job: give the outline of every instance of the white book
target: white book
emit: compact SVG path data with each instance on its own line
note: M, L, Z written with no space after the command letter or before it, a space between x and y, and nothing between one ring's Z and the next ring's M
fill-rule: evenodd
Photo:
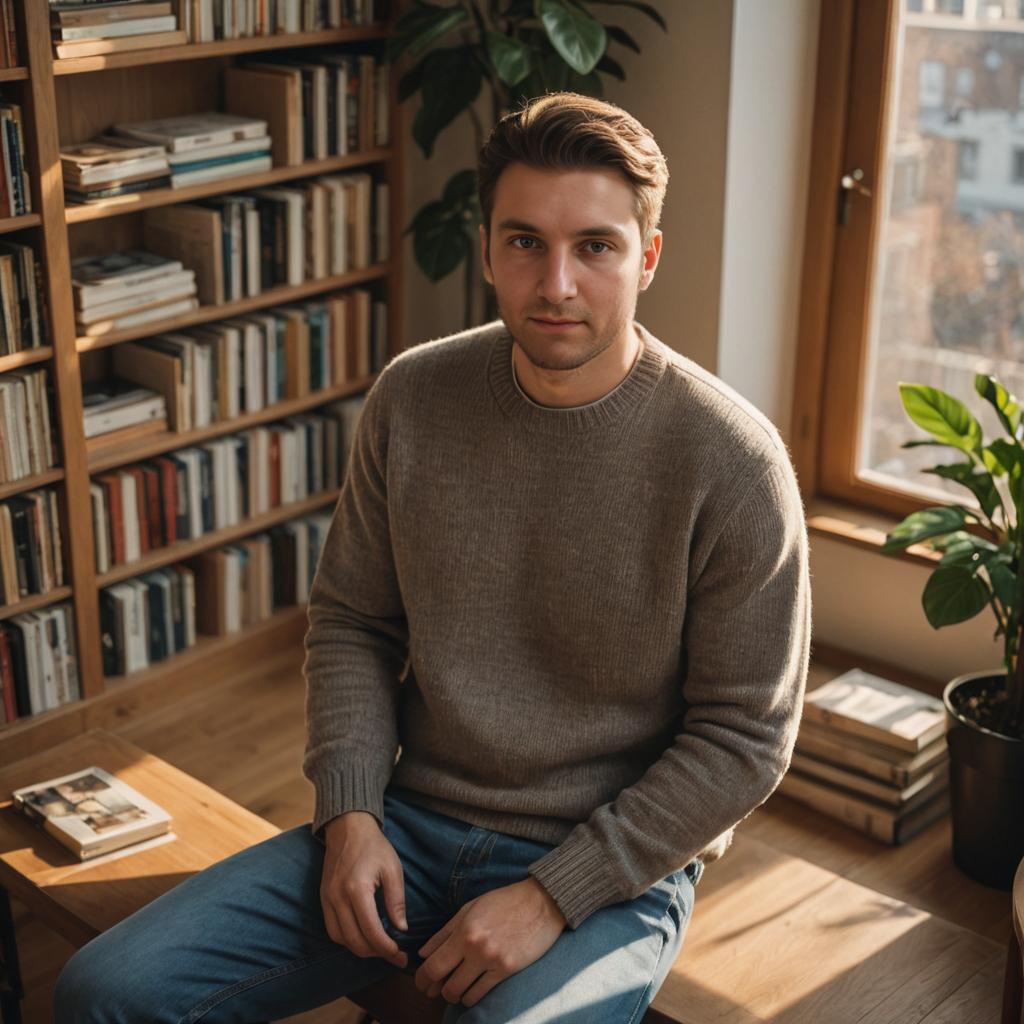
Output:
M272 138L268 134L249 138L244 138L181 152L167 154L167 160L172 170L176 173L175 168L182 165L242 154L258 152L262 155L272 147Z
M84 413L84 437L90 438L155 419L159 419L166 416L166 403L163 395L152 394L140 398L131 405L123 405L111 408L86 409Z
M189 527L189 538L195 538L201 536L203 532L202 510L201 503L201 473L199 453L194 449L185 449L178 452L178 456L186 465L186 469Z
M120 37L177 30L177 18L173 15L160 17L142 18L85 26L55 28L55 38L65 41Z
M107 572L110 568L109 540L106 528L107 513L103 488L98 484L92 483L89 488L91 502L96 558L96 572L100 574Z
M254 203L245 209L245 225L244 232L246 252L246 296L250 298L258 296L262 292L261 273L261 240L259 212Z
M118 134L164 145L171 154L209 147L237 140L265 136L267 132L267 121L212 111L200 114L171 117L116 125L114 130Z
M127 286L159 278L184 269L181 262L136 249L111 253L98 257L84 257L71 262L73 288L84 295L89 293L91 289L115 285Z
M125 554L125 562L137 561L141 556L141 544L137 504L136 483L134 476L126 471L122 471L117 474L120 486Z
M23 632L27 682L31 710L33 714L45 710L47 705L43 684L43 671L40 658L38 615L30 612L17 615L11 620L20 626Z
M347 200L344 183L334 176L325 176L316 180L329 189L329 208L327 221L329 228L328 234L331 253L330 270L331 275L339 275L347 272L346 217Z
M191 570L179 568L182 574L182 591L183 617L185 625L185 636L186 646L190 647L196 643L195 605L195 593L194 576Z
M151 301L149 297L164 290L195 282L195 270L181 268L156 278L138 282L117 283L80 290L75 295L76 309L81 313L90 313L97 308L106 308L129 299L140 305Z
M132 667L127 671L137 671L149 666L150 662L148 651L149 624L148 619L148 594L146 586L139 579L132 579L125 582L134 595L131 603L132 613L130 620L131 628L129 638L129 647L132 652Z
M284 203L286 207L287 239L286 247L288 271L286 283L290 286L301 284L304 280L305 250L305 194L303 190L280 188L255 189L254 194L261 197Z
M127 314L100 321L87 327L84 333L88 336L96 336L184 315L197 309L200 303L194 298L186 298L171 301L141 312Z
M62 609L58 608L51 609L53 626L56 634L56 644L53 653L57 691L57 706L68 704L72 699L68 674L68 667L66 655L67 635L67 624Z
M105 319L116 317L139 310L141 306L149 306L197 294L193 271L187 271L180 275L174 275L170 281L155 285L144 294L137 293L128 295L101 305L91 305L86 309L80 310L75 317L80 325L89 325Z
M206 168L192 171L174 173L171 180L172 188L179 188L211 181L268 171L272 168L272 157L264 156L234 163L213 166Z

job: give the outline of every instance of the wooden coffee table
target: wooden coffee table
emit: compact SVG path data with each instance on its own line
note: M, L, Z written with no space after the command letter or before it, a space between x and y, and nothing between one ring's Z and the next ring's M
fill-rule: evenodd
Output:
M4 1024L19 1023L21 988L13 923L8 893L16 897L53 930L79 947L199 871L231 855L278 834L280 829L170 764L105 730L93 730L0 770L0 1007ZM173 840L128 854L117 852L84 863L38 827L12 809L11 792L17 788L91 766L101 767L154 800L172 815Z

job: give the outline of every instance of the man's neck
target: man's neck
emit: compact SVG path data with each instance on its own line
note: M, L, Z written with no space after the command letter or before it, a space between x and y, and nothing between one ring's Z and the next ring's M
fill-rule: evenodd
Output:
M633 369L643 349L643 342L639 329L632 323L629 332L633 345L611 359L606 366L593 366L604 357L605 352L578 370L549 370L537 367L529 360L517 344L513 344L512 359L513 376L521 390L536 404L547 407L568 408L586 405L597 401L618 387Z

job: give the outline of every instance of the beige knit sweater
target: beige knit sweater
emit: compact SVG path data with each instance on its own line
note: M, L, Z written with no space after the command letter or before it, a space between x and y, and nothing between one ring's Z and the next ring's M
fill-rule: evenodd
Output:
M789 765L808 668L811 605L804 514L791 461L779 434L766 418L728 386L636 325L645 346L627 377L608 395L589 405L565 409L537 406L521 391L512 373L512 340L501 320L409 349L391 361L366 397L340 496L312 586L306 647L308 741L303 768L316 789L314 835L337 814L360 808L383 820L383 793L389 782L411 800L463 821L556 845L529 868L575 928L597 908L638 895L698 854L711 859L726 847L733 827L771 794Z

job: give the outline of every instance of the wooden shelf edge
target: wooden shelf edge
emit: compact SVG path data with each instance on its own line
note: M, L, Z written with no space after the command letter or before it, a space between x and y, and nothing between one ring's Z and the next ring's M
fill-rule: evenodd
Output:
M310 410L329 402L368 390L376 378L376 373L327 388L317 390L299 398L282 401L257 411L214 423L209 426L180 433L167 432L140 439L134 443L115 445L114 451L98 450L89 454L88 466L90 475L132 462L145 459L207 440Z
M6 605L0 605L0 620L5 620L22 613L36 610L72 597L72 590L71 586L61 586L50 590L42 594L32 595L18 602Z
M291 165L273 167L270 171L230 177L182 188L165 188L113 198L91 204L68 204L65 209L67 224L73 224L93 221L237 191L246 191L300 178L332 173L390 160L391 148L381 147L364 151Z
M62 467L53 467L45 472L0 484L0 501L17 494L54 483L64 478L64 472Z
M16 66L14 67L0 68L0 82L9 81L28 80L29 76L28 68L24 66Z
M371 25L367 26L352 26L322 31L249 37L240 39L188 44L149 50L144 49L98 56L76 57L53 60L53 75L58 76L223 56L270 50L285 49L387 38L388 34L387 26Z
M331 489L302 500L277 507L262 515L250 518L232 526L204 534L197 538L177 542L146 553L141 559L128 563L120 564L106 572L95 576L96 588L103 588L112 584L141 575L151 570L182 561L208 550L227 544L291 519L299 517L336 502L341 489Z
M330 277L311 280L299 285L274 288L255 297L213 306L203 306L186 315L143 325L136 328L99 336L80 336L75 340L78 353L94 350L125 341L134 340L214 321L233 317L275 306L288 304L329 291L387 277L391 266L388 262Z
M271 617L237 632L220 637L201 636L191 648L132 675L107 678L104 682L105 689L98 694L0 726L0 763L7 764L44 750L93 728L113 728L133 714L145 713L179 700L193 692L237 678L243 659L246 664L250 658L269 660L284 654L301 641L306 622L306 603L278 610ZM203 672L194 671L201 658Z
M43 346L38 348L24 350L0 356L0 373L2 373L51 359L53 355L53 346Z
M4 218L0 219L0 234L9 233L27 228L39 226L42 222L40 214L35 213L31 213L14 217Z

